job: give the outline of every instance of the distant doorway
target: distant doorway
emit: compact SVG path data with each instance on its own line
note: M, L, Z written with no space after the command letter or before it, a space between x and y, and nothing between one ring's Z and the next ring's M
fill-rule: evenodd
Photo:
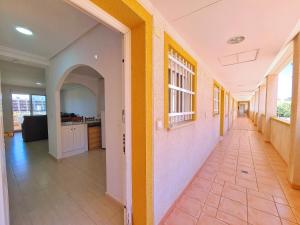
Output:
M12 104L13 124L13 130L14 132L21 131L22 129L22 125L24 118L24 116L37 115L46 115L46 96L44 95L19 94L14 93L12 95Z
M32 114L31 113L30 95L26 94L12 94L12 104L13 122L13 130L16 131L20 131L22 130L22 126L24 116Z

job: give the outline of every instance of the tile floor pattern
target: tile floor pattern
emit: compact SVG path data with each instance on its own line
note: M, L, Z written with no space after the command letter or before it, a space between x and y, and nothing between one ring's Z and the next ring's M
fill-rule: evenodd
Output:
M22 138L19 132L15 137L6 139L6 152L7 166L11 225L123 225L123 208L107 197L105 195L105 151L94 151L65 159L59 162L56 161L48 155L48 141L39 141L26 144L22 142Z
M217 146L203 166L196 175L194 179L174 205L173 209L164 221L163 225L293 225L300 224L300 191L294 190L289 186L287 179L287 166L270 144L265 143L260 133L257 132L249 119L245 118L239 118L232 129Z

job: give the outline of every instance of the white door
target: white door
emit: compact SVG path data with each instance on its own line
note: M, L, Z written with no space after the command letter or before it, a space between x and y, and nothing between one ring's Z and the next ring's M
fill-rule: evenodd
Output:
M83 149L85 148L86 140L86 136L87 130L85 128L87 127L84 125L74 125L73 128L73 135L74 141L73 145L74 150L77 149Z
M0 224L3 225L9 225L9 214L8 193L7 178L6 171L5 148L4 141L3 120L2 99L1 84L0 87ZM0 75L0 84L1 82L1 73Z
M74 140L73 133L73 126L62 126L62 151L65 152L72 151L73 149L73 138Z

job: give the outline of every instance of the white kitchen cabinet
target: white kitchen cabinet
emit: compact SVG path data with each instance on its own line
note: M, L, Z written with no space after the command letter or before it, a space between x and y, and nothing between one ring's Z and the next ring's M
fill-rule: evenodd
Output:
M62 157L67 157L72 155L79 154L88 150L87 143L88 143L87 136L87 125L85 124L78 124L76 125L68 125L62 126L61 138L62 144Z

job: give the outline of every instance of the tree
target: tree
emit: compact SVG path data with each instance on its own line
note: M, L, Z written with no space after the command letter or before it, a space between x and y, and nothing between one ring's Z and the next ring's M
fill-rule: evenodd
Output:
M277 105L277 116L279 117L290 118L291 114L291 102L289 101L279 101Z

